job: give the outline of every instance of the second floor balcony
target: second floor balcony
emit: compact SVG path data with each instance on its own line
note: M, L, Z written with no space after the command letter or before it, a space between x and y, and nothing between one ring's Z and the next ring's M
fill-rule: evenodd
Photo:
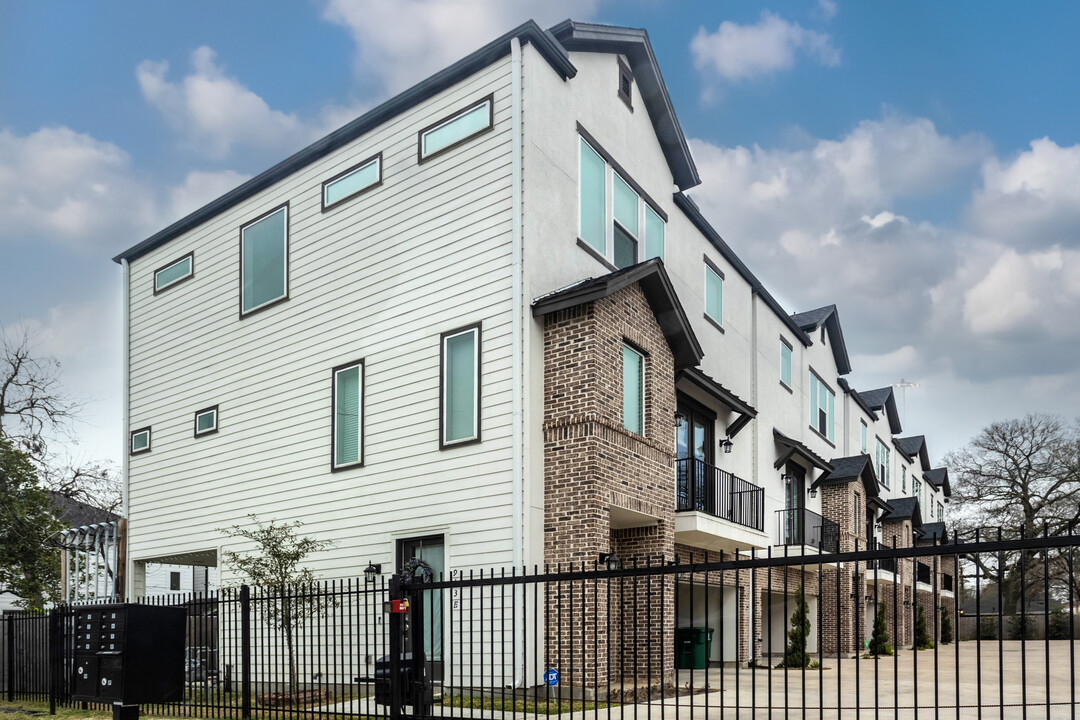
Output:
M764 530L764 489L717 467L694 458L676 460L676 512L696 511L759 531Z
M801 546L814 548L823 553L839 553L839 524L805 508L795 508L777 511L777 537L782 546Z

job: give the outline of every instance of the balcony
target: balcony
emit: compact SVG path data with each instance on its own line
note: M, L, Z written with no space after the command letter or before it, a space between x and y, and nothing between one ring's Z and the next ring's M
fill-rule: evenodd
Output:
M931 567L921 562L917 562L917 583L929 586L931 585Z
M896 557L885 557L867 561L866 566L866 577L868 582L873 583L893 583L897 582L898 565ZM871 550L884 550L889 549L884 545L874 540L868 549Z
M943 592L947 592L951 593L954 592L953 581L953 576L949 574L942 574L942 588Z
M782 546L798 546L813 548L822 553L839 553L839 524L805 508L796 508L777 511L778 529L777 536Z
M763 531L764 499L764 490L730 473L702 461L692 458L676 460L677 489L676 512L696 511L759 531Z

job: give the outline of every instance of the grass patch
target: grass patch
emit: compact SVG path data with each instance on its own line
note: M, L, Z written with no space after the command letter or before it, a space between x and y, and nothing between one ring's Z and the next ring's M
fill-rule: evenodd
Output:
M560 702L558 698L519 698L507 698L483 696L479 697L450 696L444 695L440 703L443 707L520 713L554 715L571 712L581 712L610 707L608 703L564 699Z

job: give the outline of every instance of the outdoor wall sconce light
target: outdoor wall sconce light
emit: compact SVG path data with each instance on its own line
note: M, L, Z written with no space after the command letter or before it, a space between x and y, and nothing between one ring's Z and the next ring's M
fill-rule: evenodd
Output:
M375 576L381 574L381 564L374 564L369 561L368 567L364 571L366 582L375 582Z
M720 446L725 454L730 454L732 451L733 444L729 437L727 437L720 442Z
M599 553L599 562L606 565L607 569L611 571L621 570L622 564L622 560L614 553Z
M817 494L817 488L813 486L808 491L810 497L812 498L816 498Z
M676 428L682 429L685 425L685 418L680 412L676 412L674 417Z

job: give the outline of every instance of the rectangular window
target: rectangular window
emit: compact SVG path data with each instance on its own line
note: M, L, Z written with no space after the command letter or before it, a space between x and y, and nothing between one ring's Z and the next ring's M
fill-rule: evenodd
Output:
M363 449L362 445L364 364L362 360L335 368L332 372L333 387L332 392L332 434L333 446L332 469L336 470L348 467L363 465Z
M780 379L783 384L790 389L791 387L791 377L792 347L781 337Z
M617 173L613 173L613 264L620 269L637 263L637 254L639 222L639 197L629 185Z
M154 276L154 291L155 295L193 276L193 252L155 271Z
M493 96L490 96L419 132L418 137L418 160L422 162L438 154L446 151L493 127Z
M288 204L277 208L241 227L241 315L266 307L288 296Z
M831 442L834 442L834 428L835 394L811 369L810 374L810 426Z
M883 487L889 489L890 485L891 451L879 438L876 441L876 455L878 470L878 478Z
M582 240L603 256L606 255L606 227L605 223L606 207L606 165L604 159L581 137L579 141L580 153L579 182L579 235Z
M860 532L861 508L861 497L859 493L854 493L854 524L853 531L856 536L858 536Z
M652 208L646 205L645 210L645 244L646 250L645 259L658 258L663 260L665 256L665 242L666 224Z
M901 492L906 494L907 490L907 471L906 466L902 466L902 471L901 475L902 483Z
M218 428L218 406L216 406L196 412L194 418L194 436L197 437L217 432Z
M369 158L322 183L322 209L325 211L335 205L354 198L367 190L380 185L382 180L382 157L381 153L373 157Z
M643 421L644 417L644 355L624 343L622 350L623 388L623 420L624 428L639 435L644 435Z
M921 481L913 477L912 488L912 496L916 498L921 500L922 485Z
M130 437L130 453L132 455L151 451L151 428L147 427L139 430L132 431Z
M861 451L863 454L867 453L868 447L868 427L865 421L860 421L861 447Z
M939 502L937 507L938 509L937 514L937 518L939 521L943 521L943 507L944 509L943 503Z
M448 332L442 335L441 402L441 430L440 447L480 441L480 365L479 361L480 325Z
M170 574L170 591L178 591L181 589L180 584L180 572L172 571Z
M705 268L705 315L719 325L723 325L723 273L706 261Z

